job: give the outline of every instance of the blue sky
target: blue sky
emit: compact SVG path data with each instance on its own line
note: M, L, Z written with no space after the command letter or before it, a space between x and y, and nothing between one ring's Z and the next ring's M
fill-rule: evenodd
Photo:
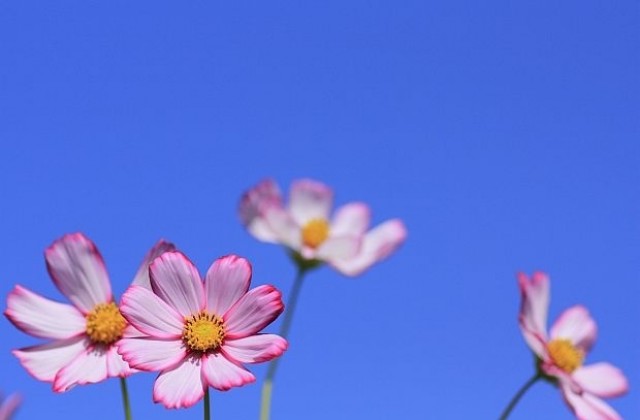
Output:
M257 242L241 227L236 212L240 194L266 176L275 178L284 190L292 180L303 177L318 179L335 188L337 205L359 199L371 205L375 224L395 216L404 219L410 234L401 251L357 279L347 279L325 267L308 275L274 389L273 419L495 419L517 388L532 374L532 357L518 330L516 271L546 270L552 281L551 321L565 308L579 303L588 307L599 325L599 340L587 361L609 360L623 369L631 383L631 393L610 403L626 418L640 417L640 342L638 298L640 294L640 23L637 1L483 2L453 0L391 2L355 0L312 3L268 2L216 5L205 2L171 3L25 2L0 4L0 243L0 294L5 297L16 283L56 300L63 300L46 273L42 250L64 233L82 231L95 241L104 256L117 296L126 289L147 249L161 236L176 243L204 273L215 258L233 252L251 259L254 269L253 286L270 282L288 294L295 271L280 247ZM55 417L109 419L121 416L118 381L78 387L61 396L29 376L9 351L40 342L2 321L0 325L0 390L22 393L25 400L18 419ZM213 419L257 418L260 388L267 366L256 365L257 384L212 395ZM543 383L535 385L515 410L512 419L571 419L556 389ZM154 374L140 374L129 379L134 418L201 418L201 404L190 410L168 411L150 401Z

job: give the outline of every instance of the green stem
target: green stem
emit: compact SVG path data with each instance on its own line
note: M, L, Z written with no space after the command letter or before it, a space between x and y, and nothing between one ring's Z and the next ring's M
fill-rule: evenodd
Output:
M298 271L289 297L287 303L283 321L280 328L279 335L286 339L289 333L293 316L303 282L303 277L306 272L305 268L300 267ZM262 389L261 407L260 414L260 420L270 420L270 411L273 383L279 362L279 358L271 359Z
M536 372L536 374L527 381L518 391L511 400L501 415L499 420L506 420L510 414L513 409L517 404L521 398L533 384L543 377L540 372Z
M210 402L209 391L209 387L207 386L205 391L204 400L204 420L210 420Z
M124 412L125 416L125 420L132 420L130 405L126 380L123 376L120 379L121 394L122 396Z

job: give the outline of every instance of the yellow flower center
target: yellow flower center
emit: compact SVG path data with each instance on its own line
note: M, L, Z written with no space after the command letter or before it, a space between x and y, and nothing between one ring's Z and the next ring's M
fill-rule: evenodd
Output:
M550 356L555 365L567 373L571 373L582 365L584 358L584 352L573 345L570 340L564 339L555 339L548 343L547 346Z
M326 220L321 218L316 218L318 219L313 219L306 223L302 230L302 240L303 244L311 248L316 248L324 242L328 238L329 234L329 224Z
M201 352L213 351L219 348L222 344L225 334L224 324L221 318L213 314L204 311L192 316L187 319L183 330L182 339L191 350Z
M96 305L86 316L86 333L93 343L97 343L107 345L111 344L121 338L127 323L125 319L121 314L116 304L112 302Z

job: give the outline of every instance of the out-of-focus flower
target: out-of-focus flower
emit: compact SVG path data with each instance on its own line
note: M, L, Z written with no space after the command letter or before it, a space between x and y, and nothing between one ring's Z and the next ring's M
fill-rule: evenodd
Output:
M258 334L262 329L273 321L284 309L280 292L272 286L264 285L250 290L251 267L248 261L233 254L216 260L209 269L203 282L195 266L181 252L168 252L153 261L150 267L151 289L133 285L123 295L121 309L124 316L143 335L119 340L119 351L133 368L150 371L161 371L154 385L153 398L168 408L190 407L201 399L208 386L222 391L256 381L254 375L244 368L242 364L268 361L282 354L287 347L287 341L275 334Z
M403 222L398 219L389 220L368 231L370 220L370 209L365 203L353 202L338 208L332 216L333 192L329 187L319 182L307 179L298 180L292 184L287 207L283 203L281 193L273 180L266 179L245 193L240 202L239 213L242 222L253 236L262 241L282 244L294 252L295 259L304 266L312 266L321 262L326 262L345 275L352 276L358 275L377 262L385 258L401 245L406 238L407 232Z
M585 307L577 305L569 308L560 315L547 335L546 326L550 294L548 276L539 272L533 274L531 279L521 273L518 277L522 299L519 317L519 323L526 342L537 357L539 373L546 379L557 385L560 389L566 402L578 418L584 420L612 420L621 418L618 413L601 399L619 396L628 391L628 381L621 370L609 363L601 362L584 366L585 357L595 342L598 328Z
M21 397L17 394L13 394L3 400L0 396L0 420L10 420L13 416L21 402Z
M52 382L54 392L64 392L78 384L97 383L109 377L126 377L133 371L117 352L115 345L123 336L137 333L125 320L113 298L110 281L101 255L93 242L81 233L66 235L54 242L44 253L48 271L56 287L71 301L71 305L52 301L18 285L9 293L5 315L14 325L28 334L38 337L53 340L47 343L13 351L27 371L38 380ZM152 259L163 252L174 249L172 244L160 240L152 249L145 258L133 284L148 284L147 268Z

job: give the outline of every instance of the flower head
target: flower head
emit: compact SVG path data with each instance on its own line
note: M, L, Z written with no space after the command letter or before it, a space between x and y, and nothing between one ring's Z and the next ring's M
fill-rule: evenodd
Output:
M21 402L21 397L17 394L13 394L3 400L0 396L0 420L10 420L13 416Z
M520 326L525 340L538 359L538 368L543 375L559 386L566 402L578 418L584 420L609 420L620 419L619 414L601 399L623 395L628 389L628 384L625 376L618 368L608 363L602 362L586 365L584 363L586 356L596 340L597 326L584 306L574 306L564 311L552 326L548 335L546 329L549 300L549 279L544 273L534 273L531 279L521 273L518 278L522 299L519 317Z
M131 286L123 296L121 309L124 317L142 333L135 337L126 337L119 341L119 351L132 367L144 370L161 372L154 384L153 398L168 408L190 407L201 399L208 386L222 391L256 381L254 375L244 368L242 364L268 361L282 354L287 347L287 341L275 334L258 334L262 329L273 321L284 309L280 292L272 286L264 285L250 290L251 268L248 260L232 255L220 258L211 265L203 281L194 265L181 252L168 252L154 260L150 267L151 290L138 286Z
M370 220L370 209L365 203L353 202L342 206L331 215L333 203L333 191L327 186L319 182L307 179L298 180L293 183L290 191L288 205L284 205L279 189L273 180L266 179L245 193L241 200L239 211L241 220L253 236L262 241L282 244L294 252L295 258L303 265L326 262L345 275L352 276L358 275L377 262L387 257L404 242L407 233L404 224L398 219L389 220L368 231Z
M21 349L13 352L31 375L40 380L53 383L54 392L64 392L78 384L97 383L109 377L125 377L133 372L118 353L115 346L121 338L135 332L126 322L113 298L109 278L101 255L93 242L81 233L67 234L54 242L44 253L48 271L56 287L71 301L71 305L49 300L19 285L9 294L5 314L14 325L30 335L51 340L47 343ZM161 240L148 254L133 282L143 284L148 265L153 258L167 250L174 249L173 245Z

